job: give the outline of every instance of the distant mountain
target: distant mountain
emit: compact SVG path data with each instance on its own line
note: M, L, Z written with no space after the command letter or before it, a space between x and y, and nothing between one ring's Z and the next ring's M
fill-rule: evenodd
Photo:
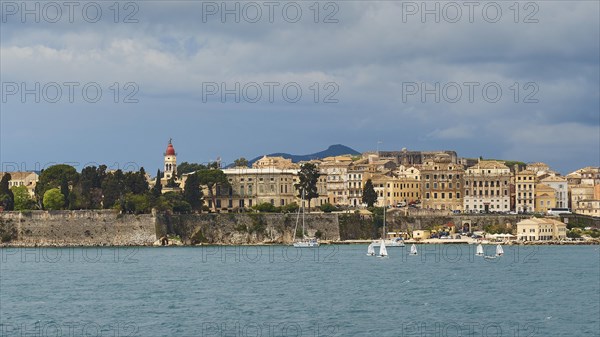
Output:
M266 155L268 156L278 156L290 159L294 162L307 161L315 159L321 159L327 157L333 156L348 155L360 155L361 153L349 147L339 144L329 146L326 150L311 154L301 155L296 155L285 153L274 153ZM255 162L263 156L259 156L249 161L250 166Z

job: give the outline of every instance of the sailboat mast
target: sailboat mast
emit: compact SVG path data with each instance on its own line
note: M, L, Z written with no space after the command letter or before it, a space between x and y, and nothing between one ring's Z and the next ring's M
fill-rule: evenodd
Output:
M384 183L384 187L383 210L383 228L382 239L386 240L385 239L386 235L385 236L386 224L386 187L387 183Z
M305 236L305 203L304 199L305 195L305 191L303 188L302 193L302 238L306 237Z

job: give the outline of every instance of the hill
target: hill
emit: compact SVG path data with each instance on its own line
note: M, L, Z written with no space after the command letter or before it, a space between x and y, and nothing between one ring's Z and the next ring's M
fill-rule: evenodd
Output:
M284 153L271 153L266 156L278 156L290 159L294 162L306 161L316 159L321 159L327 157L333 156L348 155L360 155L361 153L349 147L339 144L329 146L326 150L310 154L300 155ZM260 156L248 161L250 166L255 162L263 157Z

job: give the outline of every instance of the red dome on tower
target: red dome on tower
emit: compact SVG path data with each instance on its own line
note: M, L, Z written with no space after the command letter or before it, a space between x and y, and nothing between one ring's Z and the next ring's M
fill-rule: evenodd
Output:
M165 153L165 156L175 156L176 154L175 150L172 144L171 140L169 140L169 143Z

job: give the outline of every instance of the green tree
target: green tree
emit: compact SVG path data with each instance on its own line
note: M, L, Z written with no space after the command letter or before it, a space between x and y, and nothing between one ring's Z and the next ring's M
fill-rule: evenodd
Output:
M107 175L106 171L107 167L106 165L100 165L99 167L93 166L88 166L83 169L80 175L79 183L73 188L72 193L77 194L77 204L79 208L88 209L97 209L101 208L102 198L102 183Z
M124 181L125 185L125 192L136 194L141 195L139 194L144 194L148 191L149 187L144 168L143 167L137 172L126 172Z
M367 204L368 207L373 207L373 206L377 200L377 195L375 190L371 179L368 179L363 188L362 202Z
M65 204L65 197L61 192L59 188L53 188L46 191L43 196L43 205L45 209L50 210L58 210L63 208Z
M0 206L6 211L12 211L14 208L14 195L9 187L9 183L12 178L9 173L5 173L0 181Z
M178 192L168 192L163 195L163 198L168 205L168 209L175 213L187 214L192 212L192 207L184 198L183 194Z
M234 161L234 166L237 167L248 167L249 165L249 163L247 159L243 157L240 157Z
M35 188L35 194L37 199L40 204L40 209L43 205L42 201L46 191L55 188L60 188L64 193L68 193L69 187L74 186L78 183L79 178L79 174L74 167L64 164L57 164L49 167L41 172L40 176Z
M160 170L157 170L156 178L155 183L151 190L151 194L155 197L157 198L161 196L162 192L161 174Z
M270 213L275 213L279 211L280 209L272 204L268 202L263 202L265 203L261 203L254 206L252 208L259 212Z
M295 202L288 204L281 207L281 212L284 213L294 213L298 211L299 207L300 206L296 203Z
M108 174L102 183L103 200L102 202L105 209L113 208L118 201L124 197L125 183L125 177L122 171L120 169Z
M130 192L125 195L124 200L124 206L122 210L128 213L141 214L145 213L149 213L151 209L150 201L148 195L142 194L135 194Z
M14 210L21 211L26 210L30 210L35 208L35 202L31 197L28 190L26 186L15 186L11 188L14 195Z
M302 197L308 201L308 207L310 211L311 200L319 197L317 189L317 185L320 174L317 167L311 163L304 163L301 167L298 173L299 182L293 186L299 191L298 197Z
M192 210L197 211L202 211L202 200L203 194L200 188L200 181L197 173L193 173L188 175L184 185L183 198L190 206Z
M322 211L325 213L330 213L337 210L335 206L330 203L325 203L319 207L321 211Z
M203 169L196 172L198 176L199 184L207 187L209 196L212 202L213 212L217 210L216 206L216 202L217 188L229 188L229 183L227 177L222 170L218 169Z
M180 178L183 174L195 172L203 169L207 169L208 168L206 165L194 163L183 162L177 166L177 174Z

